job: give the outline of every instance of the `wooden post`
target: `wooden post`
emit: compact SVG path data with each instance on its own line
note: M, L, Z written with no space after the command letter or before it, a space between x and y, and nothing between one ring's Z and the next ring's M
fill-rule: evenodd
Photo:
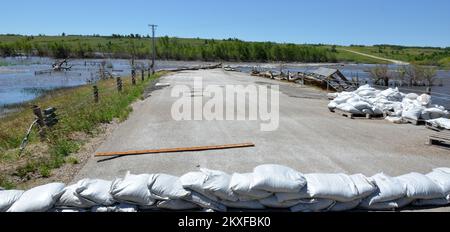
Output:
M121 92L122 90L122 82L121 77L117 77L116 81L117 83L117 88L118 92Z
M145 79L145 71L142 67L141 72L141 80L144 81Z
M426 89L426 93L429 95L431 95L431 87L427 87Z
M99 98L98 89L97 85L95 85L94 84L93 89L94 102L97 103L99 102Z
M39 127L39 133L41 141L44 141L45 139L45 126L44 119L42 115L42 112L39 106L35 105L32 107L33 112L37 119L37 123Z
M151 76L151 69L149 67L147 71L148 73L147 77L150 78Z
M134 69L131 70L131 75L132 85L136 85L136 70Z

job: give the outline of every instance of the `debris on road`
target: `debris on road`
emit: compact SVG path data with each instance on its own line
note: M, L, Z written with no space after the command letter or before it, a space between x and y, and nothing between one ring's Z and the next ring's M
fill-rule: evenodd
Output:
M229 149L236 148L253 147L256 145L252 143L242 143L240 144L228 144L224 145L202 146L191 147L175 148L167 148L159 149L143 150L139 150L120 152L100 152L95 155L96 156L116 156L139 155L147 154L162 153L167 153L182 152L203 151L210 150Z

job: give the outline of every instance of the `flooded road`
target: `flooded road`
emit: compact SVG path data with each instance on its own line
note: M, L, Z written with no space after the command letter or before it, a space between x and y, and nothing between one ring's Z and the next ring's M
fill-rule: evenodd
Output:
M47 91L60 88L74 87L87 84L91 80L97 79L99 75L98 71L101 63L106 62L105 66L108 71L116 75L123 76L128 76L131 72L131 67L130 60L124 59L70 59L68 64L72 67L70 71L64 72L53 72L41 74L34 73L45 70L50 70L55 60L50 58L30 57L28 58L0 58L0 115L9 111L16 105L28 101L35 99ZM370 83L370 75L367 71L374 65L366 64L285 64L282 71L299 72L309 72L319 67L323 67L338 68L347 78L357 77L362 81L367 81ZM443 86L432 86L433 103L443 105L447 108L450 108L450 71L439 70L436 83L438 84L442 83ZM233 67L242 72L251 72L253 67L258 67L259 70L268 70L277 71L281 70L279 64L269 63L224 63ZM184 67L190 67L198 65L207 65L212 63L196 61L156 61L156 70L165 69L172 69ZM409 87L400 89L404 92L415 92L420 93L424 92L426 87ZM139 67L143 65L147 68L149 60L138 60L134 62ZM395 69L397 65L391 65L390 68Z

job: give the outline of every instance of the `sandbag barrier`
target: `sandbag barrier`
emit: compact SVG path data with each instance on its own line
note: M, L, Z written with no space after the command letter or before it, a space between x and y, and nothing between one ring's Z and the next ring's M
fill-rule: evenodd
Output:
M84 179L66 187L63 183L52 183L36 187L26 191L18 190L0 190L0 212L129 212L163 210L217 211L222 212L229 210L263 210L282 209L294 212L332 212L358 209L369 210L396 210L408 206L416 207L427 206L445 206L450 204L450 168L437 168L428 174L412 173L396 177L392 177L382 173L369 177L359 174L352 175L342 174L324 174L320 173L304 174L285 166L268 164L255 167L252 173L235 173L231 175L221 171L202 169L178 177L165 174L147 174L135 175L128 173L124 177L109 181L97 179Z
M369 85L365 85L352 92L348 92L332 93L328 94L328 98L332 99L327 107L331 110L337 109L346 112L357 115L367 115L374 116L387 115L386 120L395 123L414 122L431 120L430 123L436 123L445 128L450 129L449 112L443 106L437 105L433 105L431 96L427 94L418 95L414 93L405 94L400 92L398 88L389 88L383 91L377 90ZM437 121L433 119L441 119Z

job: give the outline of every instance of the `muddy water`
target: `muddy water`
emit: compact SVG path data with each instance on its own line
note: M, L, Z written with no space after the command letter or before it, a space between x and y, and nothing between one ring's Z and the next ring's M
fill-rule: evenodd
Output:
M30 58L0 58L0 95L0 114L10 111L16 105L34 99L44 93L48 90L85 85L90 80L98 78L98 72L100 63L105 60L108 71L120 76L128 76L131 72L130 60L120 59L104 59L106 60L91 59L87 60L83 59L77 59L69 60L69 63L72 67L70 71L62 72L52 72L41 74L34 74L37 72L51 69L54 60L50 58L44 58L32 57ZM156 62L156 69L172 69L184 67L188 67L208 63L196 62L162 61ZM136 65L148 65L149 62L144 60L137 60Z

